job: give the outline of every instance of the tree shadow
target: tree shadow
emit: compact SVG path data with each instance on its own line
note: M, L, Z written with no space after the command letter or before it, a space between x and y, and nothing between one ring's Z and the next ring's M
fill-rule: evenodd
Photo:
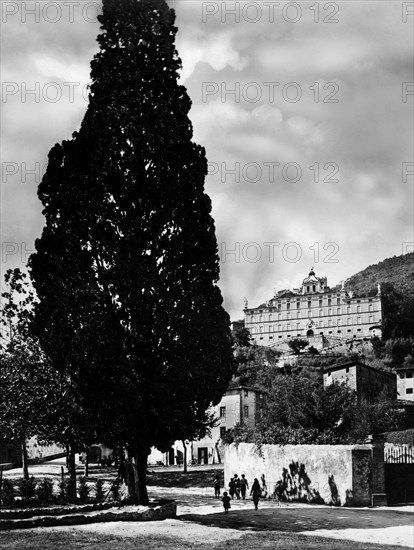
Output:
M192 522L206 526L247 531L278 531L299 533L305 531L349 529L371 529L404 526L412 529L412 514L408 512L399 512L388 510L381 511L375 510L328 507L312 507L298 508L288 506L284 508L276 507L266 507L266 501L259 501L259 511L254 510L253 502L250 509L233 507L227 515L223 511L207 514L185 514L177 516L177 520Z
M295 501L307 503L323 504L325 502L316 488L311 487L311 480L306 472L305 465L298 462L292 462L289 466L289 470L283 467L282 476L276 483L273 495L273 498L282 501Z

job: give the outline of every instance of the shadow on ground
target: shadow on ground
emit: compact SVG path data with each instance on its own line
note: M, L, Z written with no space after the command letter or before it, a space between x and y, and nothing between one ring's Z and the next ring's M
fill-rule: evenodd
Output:
M228 515L221 511L216 513L204 514L198 514L188 513L177 516L177 519L197 523L201 525L252 531L273 531L296 532L324 530L330 529L334 530L343 529L371 529L393 527L405 527L412 528L413 514L396 511L362 510L316 507L296 508L268 507L264 504L257 512L253 509L231 509Z

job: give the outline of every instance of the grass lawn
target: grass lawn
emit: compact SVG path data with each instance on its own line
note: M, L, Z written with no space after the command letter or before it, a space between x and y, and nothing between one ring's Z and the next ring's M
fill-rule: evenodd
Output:
M155 536L131 537L119 537L80 532L61 532L41 533L21 531L0 533L0 548L6 550L57 550L61 549L72 550L161 550L254 550L260 549L283 550L351 550L403 550L401 546L360 543L351 541L314 537L310 537L289 533L258 533L245 535L241 538L213 544L196 544L180 539Z

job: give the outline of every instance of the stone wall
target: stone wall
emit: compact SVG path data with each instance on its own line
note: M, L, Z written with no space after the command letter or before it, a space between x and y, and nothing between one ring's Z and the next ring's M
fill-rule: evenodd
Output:
M262 492L269 498L277 497L283 500L331 504L339 506L352 505L371 505L371 486L370 482L372 449L372 445L263 445L259 455L253 444L242 443L237 446L233 444L225 448L225 486L228 487L229 480L235 474L245 474L251 487L255 477L266 490Z

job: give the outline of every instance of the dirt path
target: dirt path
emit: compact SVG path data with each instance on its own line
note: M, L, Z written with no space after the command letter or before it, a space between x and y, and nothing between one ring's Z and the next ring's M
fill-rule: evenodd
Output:
M279 505L272 501L262 501L258 512L253 509L252 500L233 501L230 513L226 516L222 510L221 502L211 495L211 489L195 488L182 489L159 487L150 487L150 497L174 498L178 504L178 512L177 519L159 522L127 523L122 522L95 524L73 527L54 527L47 530L81 531L132 537L139 535L157 535L184 539L197 543L209 542L216 543L238 538L249 532L272 531L287 532L370 543L391 544L414 548L414 522L413 507L409 506L397 509L389 508L338 508L291 503Z

